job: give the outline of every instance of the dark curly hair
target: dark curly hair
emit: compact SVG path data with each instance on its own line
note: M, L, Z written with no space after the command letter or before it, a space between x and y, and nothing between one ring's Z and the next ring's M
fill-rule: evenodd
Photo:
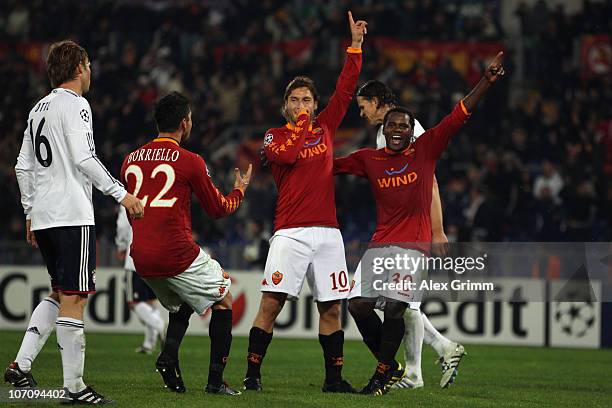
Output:
M377 100L377 108L388 105L393 106L397 106L397 97L389 87L382 82L377 80L370 80L361 85L358 90L356 96L363 97L370 101L374 98L378 99Z
M154 117L158 131L160 133L176 131L179 127L182 120L188 117L190 110L188 98L178 92L172 92L157 101L154 108Z

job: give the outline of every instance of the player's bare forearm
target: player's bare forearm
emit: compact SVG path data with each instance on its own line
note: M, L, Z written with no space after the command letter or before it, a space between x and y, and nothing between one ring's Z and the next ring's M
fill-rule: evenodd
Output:
M468 112L472 112L482 97L496 80L505 74L502 64L503 56L503 52L500 51L485 71L483 76L472 90L463 100L463 105Z
M467 96L463 99L463 103L468 112L472 112L482 97L487 91L492 84L484 77L482 77L477 84Z
M437 181L434 176L434 181L432 191L431 217L432 233L435 236L444 234L443 223L443 217L441 200Z
M432 246L431 250L433 255L443 257L448 255L448 239L445 234L443 227L443 219L441 202L437 180L434 175L434 181L432 189L431 219L432 231Z

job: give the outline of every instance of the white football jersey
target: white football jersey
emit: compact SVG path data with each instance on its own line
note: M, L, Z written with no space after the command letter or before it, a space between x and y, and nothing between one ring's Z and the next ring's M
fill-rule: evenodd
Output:
M380 125L378 129L376 141L376 148L379 149L386 147L386 141L385 137L383 133L383 125ZM412 142L415 140L426 131L423 127L415 117L415 124L413 136Z
M130 246L132 242L133 234L131 226L129 222L126 209L122 206L119 206L119 210L116 223L116 232L115 243L118 249L122 251L126 251L126 255L124 265L124 269L132 271L136 271L133 260L130 255Z
M112 195L119 203L127 193L122 184L114 178L96 156L93 134L91 109L87 100L71 90L60 88L56 88L36 104L30 111L22 145L15 168L21 194L21 200L27 219L31 219L31 230L36 230L66 226L95 225L92 198L92 184L106 195Z

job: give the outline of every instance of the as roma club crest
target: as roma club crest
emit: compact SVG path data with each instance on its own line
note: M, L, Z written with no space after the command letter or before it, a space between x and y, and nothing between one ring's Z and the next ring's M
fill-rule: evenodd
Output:
M282 281L283 275L283 274L278 271L277 271L272 274L272 280L275 285L277 285Z

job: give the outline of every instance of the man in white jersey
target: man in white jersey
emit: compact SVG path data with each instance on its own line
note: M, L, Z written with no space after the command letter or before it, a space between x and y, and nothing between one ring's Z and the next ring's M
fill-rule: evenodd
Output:
M433 326L424 313L420 312L420 302L410 302L404 316L406 331L404 337L405 356L407 377L395 384L393 388L418 388L424 386L421 368L421 354L423 340L434 348L438 354L443 373L440 385L443 389L452 384L457 374L457 368L462 358L466 354L463 345L451 341L445 337ZM360 86L356 94L361 117L367 120L370 124L379 126L376 139L377 149L386 147L386 139L382 132L384 115L397 104L396 96L388 86L378 80L370 80ZM446 254L446 245L448 241L443 229L441 202L437 182L434 176L431 214L433 251L437 250L439 255ZM413 141L425 132L423 126L415 119Z
M89 58L85 50L73 41L62 41L51 45L47 59L47 71L53 90L36 104L30 112L21 148L15 168L26 218L26 239L29 244L40 249L50 276L52 291L34 310L16 360L6 369L4 379L17 387L34 387L36 383L31 373L31 365L48 338L55 324L57 331L57 343L61 352L63 371L63 384L66 390L66 403L101 404L112 403L83 382L85 344L83 314L88 294L95 292L95 265L96 253L92 185L124 206L132 217L139 218L145 213L139 200L126 192L125 188L109 172L96 156L92 127L92 114L88 101L81 96L89 90L91 77Z
M127 302L131 310L137 317L144 326L144 340L141 346L137 347L135 351L142 354L151 354L156 344L158 337L163 343L165 335L165 323L161 316L160 311L157 307L157 299L153 291L136 272L133 259L130 255L130 246L132 241L133 235L132 229L128 219L127 213L124 207L120 206L118 212L116 224L116 230L115 243L117 247L117 257L124 262L126 286L125 294Z

